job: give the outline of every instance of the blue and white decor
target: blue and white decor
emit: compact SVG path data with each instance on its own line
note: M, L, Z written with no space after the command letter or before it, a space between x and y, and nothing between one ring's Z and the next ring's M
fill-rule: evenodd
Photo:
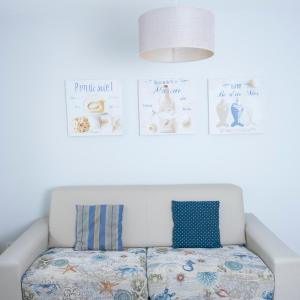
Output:
M244 134L263 133L263 99L261 81L258 79L249 79L217 79L209 80L208 84L209 88L209 128L210 134Z
M220 201L172 201L172 214L174 226L173 227L173 248L220 248L221 246L220 240L219 217L219 211Z
M123 205L76 205L76 237L75 250L81 251L84 250L115 250L119 251L123 250L122 237Z

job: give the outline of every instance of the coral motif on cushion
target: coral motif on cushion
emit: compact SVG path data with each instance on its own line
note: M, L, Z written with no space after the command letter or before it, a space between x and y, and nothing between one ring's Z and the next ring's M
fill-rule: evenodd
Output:
M168 247L162 248L149 248L147 254L147 276L148 280L149 294L152 300L218 300L222 299L235 300L273 300L274 280L273 275L260 258L242 246L225 246L222 248L209 249L199 248L190 249L186 248L173 249Z
M24 275L22 280L23 300L129 300L144 300L148 298L146 274L146 249L142 248L131 248L124 251L75 251L69 248L55 248L47 251L35 261Z

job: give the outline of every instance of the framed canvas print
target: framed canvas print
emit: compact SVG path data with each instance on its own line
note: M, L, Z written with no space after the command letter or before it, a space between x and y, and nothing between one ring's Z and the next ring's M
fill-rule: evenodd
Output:
M260 79L247 78L249 79L213 79L208 81L209 105L209 130L210 134L250 134L263 133L263 99L261 83Z
M190 80L184 79L150 79L146 80L139 80L138 84L139 94L139 110L140 132L141 135L165 135L186 134L190 134L194 133L194 115L193 104L197 97Z
M122 92L120 82L113 80L67 80L65 83L67 111L68 133L69 136L87 136L110 135L122 135Z

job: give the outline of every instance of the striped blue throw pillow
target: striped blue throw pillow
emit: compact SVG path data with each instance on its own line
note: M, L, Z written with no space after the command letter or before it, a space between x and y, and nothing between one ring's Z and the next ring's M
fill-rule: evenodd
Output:
M112 250L119 251L123 250L122 237L122 227L123 211L124 205L76 205L76 237L75 250L81 251L86 250Z

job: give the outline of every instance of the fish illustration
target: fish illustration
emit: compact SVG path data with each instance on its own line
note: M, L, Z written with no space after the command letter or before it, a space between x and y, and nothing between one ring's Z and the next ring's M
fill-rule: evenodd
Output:
M238 99L231 105L231 111L233 118L234 121L233 122L231 125L231 127L235 127L237 126L244 127L244 124L241 123L241 117L244 110L243 106L240 103Z

